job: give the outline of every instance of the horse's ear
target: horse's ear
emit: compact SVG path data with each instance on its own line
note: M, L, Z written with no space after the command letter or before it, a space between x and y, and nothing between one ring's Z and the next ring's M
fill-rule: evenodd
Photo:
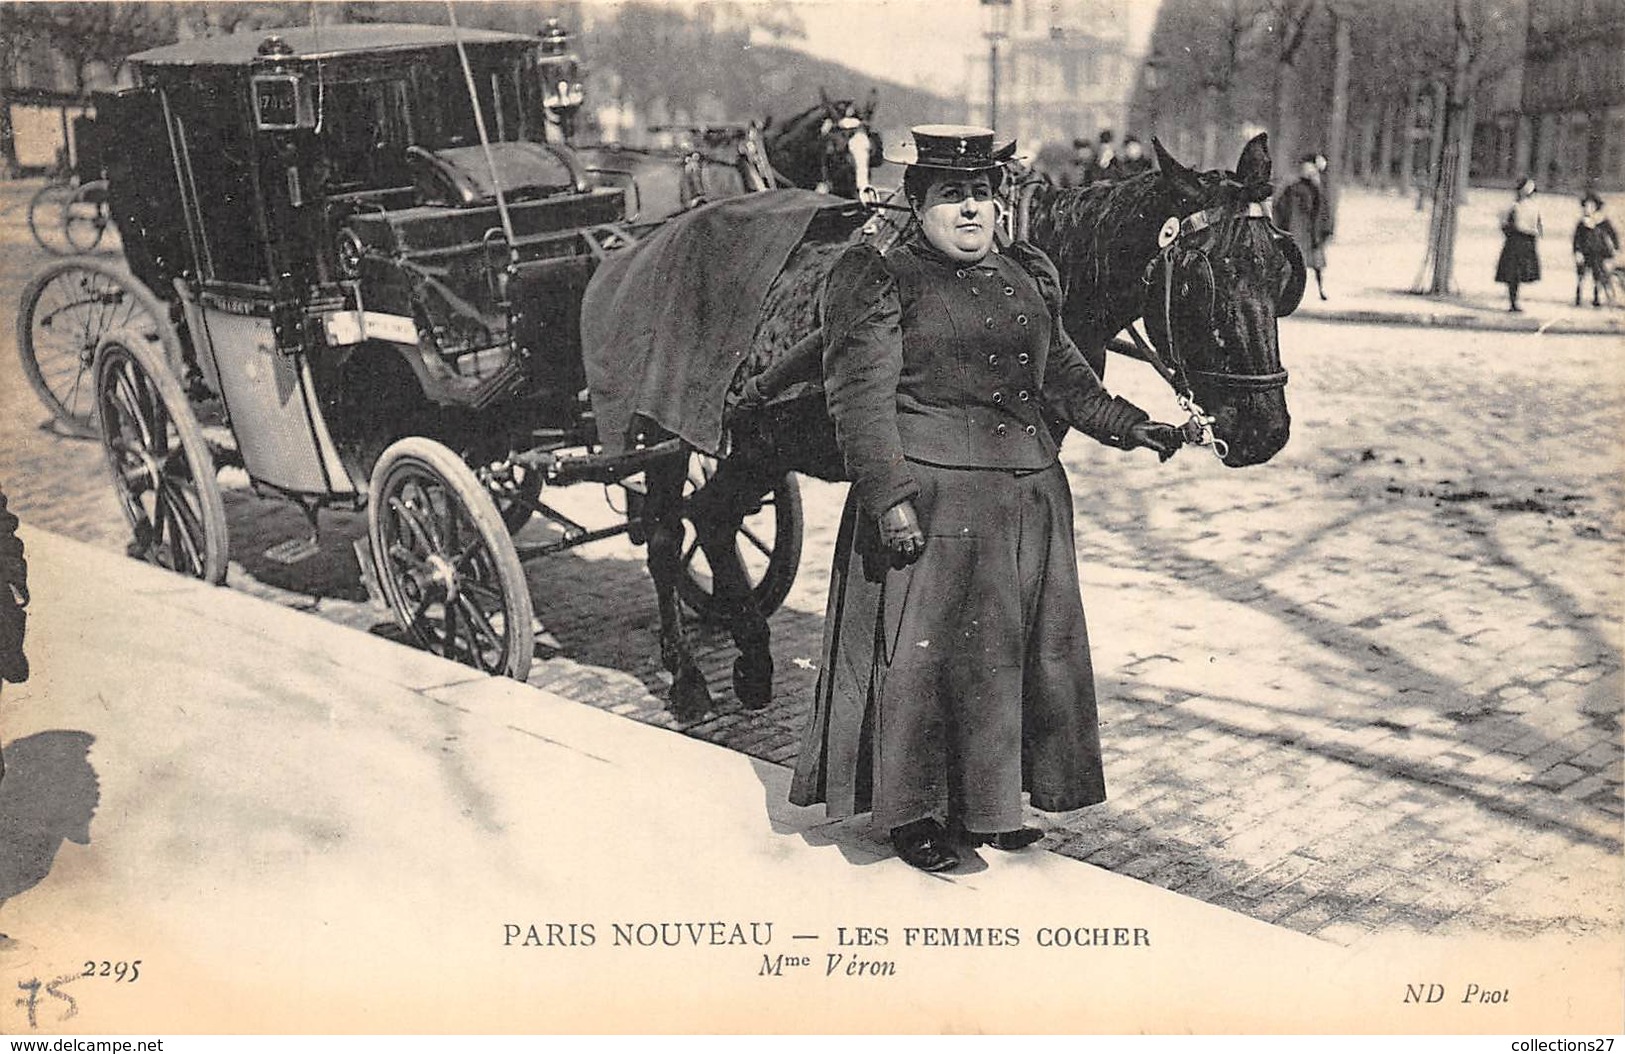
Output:
M1192 200L1200 199L1201 194L1201 185L1197 174L1174 159L1163 146L1158 138L1153 136L1152 143L1161 179L1176 196Z
M861 115L863 119L867 122L871 119L878 105L878 90L872 86Z
M1272 172L1272 161L1268 147L1268 134L1261 132L1248 142L1241 153L1236 169L1236 174L1239 181L1245 184L1269 184Z

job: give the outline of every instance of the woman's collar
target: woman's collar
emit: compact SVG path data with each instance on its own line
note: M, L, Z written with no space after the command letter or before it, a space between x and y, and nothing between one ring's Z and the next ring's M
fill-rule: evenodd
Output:
M953 258L931 244L922 232L916 232L907 243L913 252L925 259L955 270L967 268L990 268L995 266L994 258L998 253L997 245L992 246L987 255L976 261L969 262Z

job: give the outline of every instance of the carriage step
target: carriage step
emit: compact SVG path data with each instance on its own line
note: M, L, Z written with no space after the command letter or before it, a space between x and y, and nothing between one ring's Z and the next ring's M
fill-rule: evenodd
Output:
M321 546L317 540L310 538L297 538L284 541L265 550L262 555L267 559L283 565L291 565L301 562L317 555L321 552Z

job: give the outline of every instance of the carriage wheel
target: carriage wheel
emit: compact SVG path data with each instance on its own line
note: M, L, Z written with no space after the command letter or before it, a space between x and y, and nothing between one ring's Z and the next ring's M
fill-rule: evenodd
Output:
M162 567L215 584L223 583L227 572L228 530L214 462L199 424L178 382L154 347L113 338L100 347L95 360L95 388L101 437L119 500L134 533L130 554Z
M65 183L49 183L34 194L29 203L27 217L29 230L36 243L48 251L58 255L68 255L73 251L65 236L65 223L66 209L74 194L74 187Z
M63 206L62 215L63 230L66 242L76 252L90 252L100 244L111 221L108 199L108 184L106 180L97 180L80 186Z
M743 519L734 545L750 581L753 601L764 616L774 613L788 595L798 571L803 539L803 509L798 482L793 473L785 473L762 498L758 506ZM720 620L726 615L713 593L712 572L692 522L686 519L681 558L683 573L678 580L678 591L684 602L703 619ZM716 460L696 453L690 459L686 494L696 493L707 484L716 471Z
M168 362L170 370L183 361L180 340L169 320L168 308L137 279L108 262L91 259L57 261L33 279L23 292L17 319L17 346L26 377L43 402L68 434L84 437L96 436L93 420L96 403L92 389L93 365L97 349L110 340L151 349L158 362Z
M449 449L434 440L415 436L396 441L383 452L372 472L369 490L368 530L379 580L396 620L419 645L435 653L492 674L525 680L534 654L533 610L527 584L514 545L489 493L472 470Z

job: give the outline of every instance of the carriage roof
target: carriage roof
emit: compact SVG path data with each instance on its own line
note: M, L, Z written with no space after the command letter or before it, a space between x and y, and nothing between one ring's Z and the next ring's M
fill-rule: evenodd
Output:
M469 45L497 44L538 45L538 38L516 33L471 28L459 29L455 35L449 26L376 23L372 24L342 24L243 31L223 36L198 38L151 49L132 55L130 61L140 67L250 66L265 63L329 60L352 56L437 49L454 46L458 39ZM261 45L272 36L280 40L289 49L269 56L260 53Z

